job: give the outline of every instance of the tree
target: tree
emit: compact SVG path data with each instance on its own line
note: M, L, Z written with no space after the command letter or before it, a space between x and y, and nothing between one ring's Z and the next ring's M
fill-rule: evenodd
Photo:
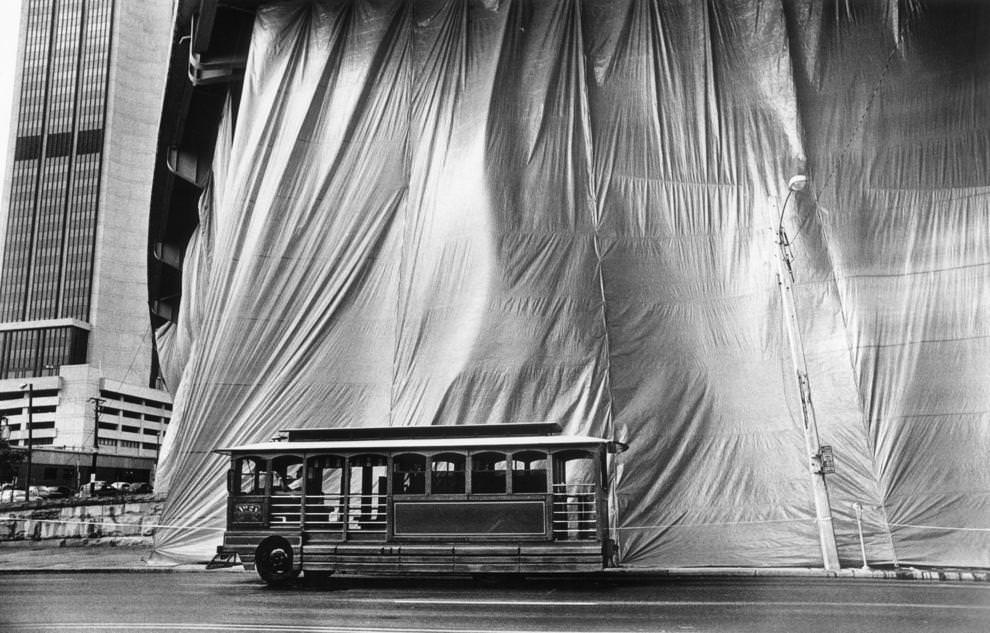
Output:
M7 439L0 437L0 482L11 481L17 472L19 465L26 459L26 450L12 446Z

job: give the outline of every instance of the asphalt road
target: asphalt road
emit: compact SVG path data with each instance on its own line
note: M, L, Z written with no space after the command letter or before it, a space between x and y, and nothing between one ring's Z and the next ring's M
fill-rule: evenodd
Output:
M587 631L752 632L756 633L829 631L864 633L926 631L984 633L990 630L990 583L791 578L690 578L655 580L533 580L506 584L478 583L469 579L354 580L304 585L282 590L269 590L248 573L210 572L206 573L56 574L0 574L0 629L3 633L101 631L235 631L292 633L393 631L478 633L546 631L582 632Z

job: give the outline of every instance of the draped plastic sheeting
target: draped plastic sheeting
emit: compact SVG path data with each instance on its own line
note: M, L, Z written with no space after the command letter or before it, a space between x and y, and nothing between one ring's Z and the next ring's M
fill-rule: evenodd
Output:
M279 2L259 9L239 111L221 124L212 182L202 196L200 228L187 249L181 319L158 338L165 368L176 395L173 421L163 447L159 479L170 493L155 551L167 559L200 558L211 553L223 524L225 459L210 452L219 446L269 438L278 428L560 421L569 432L619 439L631 447L614 461L616 532L624 565L821 565L794 368L784 330L774 256L779 209L794 248L797 305L822 442L834 446L838 469L828 480L842 564L861 565L855 506L861 503L864 543L871 564L990 565L990 313L990 61L988 11L978 3L646 0L368 2ZM809 188L788 197L786 182L795 173L808 173Z

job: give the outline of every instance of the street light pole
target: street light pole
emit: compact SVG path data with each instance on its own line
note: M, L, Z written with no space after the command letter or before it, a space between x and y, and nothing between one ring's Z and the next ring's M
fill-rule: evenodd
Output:
M99 425L100 421L101 404L106 400L98 397L92 397L88 400L94 403L94 448L92 457L91 472L91 481L95 481L96 477L97 460L99 443L98 438Z
M28 383L20 385L21 390L26 389L28 397L27 418L27 424L28 440L26 471L24 486L25 502L30 501L30 486L33 452L33 383Z
M795 176L788 184L790 191L781 208L775 232L778 286L780 290L785 324L800 396L805 446L812 486L812 491L824 568L830 571L840 569L826 478L826 470L823 466L822 453L814 408L812 402L806 359L800 332L792 286L794 279L791 263L790 243L783 227L783 217L787 202L793 192L802 190L808 181L804 176Z

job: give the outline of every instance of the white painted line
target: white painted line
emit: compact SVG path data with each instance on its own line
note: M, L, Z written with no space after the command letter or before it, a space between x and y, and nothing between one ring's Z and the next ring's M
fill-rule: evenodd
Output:
M398 605L409 604L468 605L491 606L585 606L596 607L615 603L595 601L550 601L528 600L467 600L445 599L424 599L396 599L385 601L394 604ZM369 602L382 602L378 600L369 600Z
M390 628L349 626L345 627L326 626L280 625L173 623L95 623L44 623L8 624L11 628L5 630L9 633L20 631L54 631L58 630L71 631L189 631L220 632L228 631L270 633L493 633L492 629L417 628L409 627ZM546 629L497 629L498 633L546 633ZM570 629L568 633L603 633L600 629L595 631L577 631ZM604 633L624 633L621 631L605 632Z
M467 600L445 599L403 599L387 600L365 599L345 599L341 602L366 602L379 604L388 603L400 605L407 604L483 606L555 606L568 607L579 606L596 607L619 606L695 607L700 606L744 606L803 607L813 606L818 607L889 608L940 609L963 609L990 610L990 605L934 604L912 603L858 602L790 601L679 601L675 600L661 601L568 601L564 600L546 601L506 600Z

